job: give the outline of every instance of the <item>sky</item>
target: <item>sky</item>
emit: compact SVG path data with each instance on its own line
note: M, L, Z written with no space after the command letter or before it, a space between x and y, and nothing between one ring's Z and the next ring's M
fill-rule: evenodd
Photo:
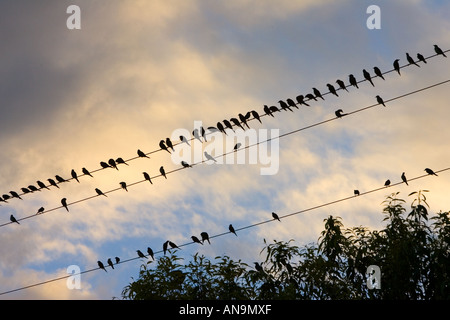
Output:
M359 1L268 1L262 0L200 1L105 1L18 1L0 2L0 40L2 44L0 64L0 195L58 175L69 179L71 170L85 167L93 171L110 158L136 158L138 148L146 153L159 149L160 140L169 137L175 142L181 131L189 135L200 120L205 128L253 109L262 114L264 105L279 106L278 101L312 92L313 87L327 93L326 84L341 79L347 84L349 73L363 81L363 68L373 74L374 65L387 72L396 58L405 66L407 51L415 58L418 51L427 57L435 54L433 44L450 50L450 3L443 1ZM168 174L166 179L158 176L161 165L168 172L182 167L175 156L183 156L190 164L206 150L218 156L223 134L210 135L209 144L191 141L192 149L175 145L174 157L163 150L129 162L129 166L102 170L55 187L0 203L0 224L8 223L11 213L18 219L35 214L41 206L47 209L58 208L64 196L69 203L92 197L84 201L28 219L0 227L0 291L3 292L68 275L67 267L75 265L82 271L97 268L97 261L119 256L123 261L135 257L137 248L145 252L148 245L158 252L166 239L182 245L191 241L190 237L206 230L210 236L227 232L230 222L236 229L270 219L272 210L280 216L353 195L354 188L363 192L382 187L387 178L396 184L404 171L409 178L423 175L426 167L438 170L450 167L448 89L449 83L369 109L270 142L269 154L262 143L248 152L242 164L237 163L238 152L221 164L204 163ZM449 211L449 171L383 190L277 221L212 239L212 245L188 245L177 253L187 261L197 252L212 259L221 254L251 264L264 258L259 254L265 241L294 239L297 246L317 241L327 216L341 216L345 227L365 226L373 230L383 228L382 201L393 191L410 203L409 192L427 189L431 212ZM376 94L385 100L450 79L450 59L438 56L417 67L412 65L385 75L385 80L374 78L374 88L366 81L335 96L329 94L294 112L284 111L248 123L259 140L277 131L280 135L333 117L339 107L347 113L376 103ZM1 299L110 299L120 297L122 289L137 277L143 260L139 259L110 268L81 274L80 289L69 289L65 279L0 296ZM143 170L151 174L153 181L95 197L95 187L105 191L117 188L122 180L130 184L143 179ZM379 5L381 30L367 28L368 6ZM80 29L69 29L66 22L71 19L70 4L80 7ZM226 152L233 148L232 131L228 131ZM270 162L274 167L272 174L261 174ZM250 163L250 153L259 151L256 163Z

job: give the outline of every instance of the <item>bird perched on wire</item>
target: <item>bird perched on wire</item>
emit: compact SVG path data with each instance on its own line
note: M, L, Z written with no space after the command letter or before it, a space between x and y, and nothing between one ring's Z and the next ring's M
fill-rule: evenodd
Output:
M111 258L108 258L107 262L109 266L113 269L114 269L114 266L112 261Z
M169 241L167 241L163 243L163 252L165 256L166 254L167 249L168 251L168 245Z
M167 179L165 171L162 165L159 170L161 174L161 175L165 177L165 179Z
M281 222L281 221L278 215L274 212L272 212L272 216L274 220L275 219Z
M217 127L219 131L226 135L227 135L227 134L224 127L221 122L217 122Z
M182 161L181 160L181 165L185 168L192 168L192 166L187 163L188 162Z
M424 170L427 174L432 175L438 176L432 169L426 168Z
M119 183L122 188L123 189L128 192L127 187L127 186L126 182L121 182Z
M293 112L293 111L285 101L281 100L278 101L278 102L280 105L281 109L286 110L284 111L288 110L292 112Z
M73 168L71 171L71 175L73 179L75 179L79 184L80 182L78 178L78 176L75 170Z
M111 166L105 162L103 161L101 161L100 164L101 167L107 169L105 168L110 168Z
M226 127L234 132L234 131L233 127L229 121L225 119L224 121L223 119L223 123L224 123Z
M346 113L344 114L342 109L339 109L335 111L335 114L337 118L340 118L347 115Z
M173 242L168 240L168 245L173 249L181 249Z
M445 56L443 57L447 57L443 51L438 45L434 45L434 49L436 53L436 54L440 55L438 54Z
M390 185L391 181L389 179L385 181L384 186L387 187Z
M413 64L417 66L418 67L419 67L421 66L417 64L414 60L409 54L410 53L406 53L406 57L409 64Z
M59 190L59 187L55 181L52 179L50 178L46 180L50 183L50 185L57 187Z
M10 220L13 224L14 223L20 224L15 217L11 214L10 216Z
M203 244L205 242L203 241L208 241L209 244L211 244L209 238L209 236L207 232L201 232L201 235L200 233L202 240Z
M328 83L326 85L328 88L329 92L338 97L340 96L338 95L334 86Z
M67 203L67 199L66 198L62 198L61 201L62 206L67 210L68 213L69 211Z
M96 193L99 195L102 195L106 197L108 196L102 192L99 188L95 188Z
M382 104L385 108L386 107L382 98L378 95L376 97L378 104Z
M44 212L45 211L44 207L40 207L37 212L36 214L40 214Z
M400 75L401 75L400 70L399 59L395 59L393 63L394 70L395 69L398 73Z
M195 236L191 236L191 240L192 238L193 242L198 243L202 245L204 244Z
M246 118L243 114L239 113L238 116L241 122L249 129L250 129L250 128L247 123L247 119Z
M205 158L208 160L213 160L211 161L217 162L216 159L209 154L208 155L207 151L204 151Z
M233 232L237 237L237 235L233 226L232 225L231 223L229 226L229 230L232 234Z
M363 69L363 75L366 80L370 82L373 87L374 87L374 84L371 78L371 76L369 72L367 70Z
M295 102L290 98L289 97L286 101L287 103L290 107L294 107L298 109L299 109Z
M240 143L236 143L236 144L233 149L235 151L237 151L240 147L242 144Z
M417 52L417 56L418 60L426 64L427 62L425 58L422 54L418 53Z
M307 106L311 106L305 102L304 103L304 98L306 98L302 95L298 95L296 98L298 104Z
M139 157L144 157L149 158L144 152L139 149L138 148L137 153Z
M140 250L136 250L137 253L140 258L142 258L146 259L146 257Z
M124 160L123 158L119 157L115 160L117 164L124 164L128 166L129 166Z
M163 140L161 140L159 144L159 146L161 149L167 151L170 155L170 151L169 151L167 146L165 145L165 141Z
M111 158L111 159L108 160L108 163L109 165L117 170L119 170L118 168L115 160Z
M170 138L166 138L166 143L167 147L172 149L172 151L175 151L173 147L172 140L171 142Z
M44 188L49 190L49 189L44 183L40 181L36 181L37 185L42 189Z
M344 90L348 92L348 91L345 84L342 80L338 79L337 81L336 79L336 83L339 85L340 89Z
M350 74L349 77L349 81L351 85L359 89L356 79L354 76L355 75Z
M62 176L56 175L55 177L56 179L59 183L68 182L68 181L61 177Z
M402 181L407 185L408 185L407 179L405 175L405 172L403 172L401 176Z
M106 273L107 271L105 268L105 267L101 261L97 261L99 268L104 270Z
M116 264L118 264L120 262L120 258L116 256L115 259Z
M92 177L93 177L91 173L85 168L82 168L82 170L83 174L88 175Z
M189 147L190 145L186 137L182 135L179 136L180 141L186 143Z
M18 193L14 191L10 191L10 195L11 194L13 198L17 198L21 200L23 200L19 195Z
M148 180L152 185L152 182L150 176L147 172L143 172L143 173L145 180Z
M314 95L318 98L322 98L320 99L325 100L322 96L321 92L316 88L312 88L313 90Z
M374 73L377 74L375 75L383 79L384 80L386 79L384 78L382 73L380 69L379 68L375 66L373 69L374 69Z
M150 257L152 257L152 260L154 260L154 254L153 250L149 247L147 247L147 252Z
M241 124L237 118L230 118L230 121L235 125L245 131L244 127Z
M359 196L360 195L360 191L356 189L354 191L354 195L357 196Z

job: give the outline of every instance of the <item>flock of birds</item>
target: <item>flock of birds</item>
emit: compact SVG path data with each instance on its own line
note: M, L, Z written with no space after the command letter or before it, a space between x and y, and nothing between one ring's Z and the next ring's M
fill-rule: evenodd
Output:
M235 127L245 130L250 128L248 121L255 119L261 123L261 116L267 116L274 117L274 113L282 111L287 111L294 112L292 108L298 109L302 105L309 107L308 103L312 100L317 101L320 99L325 100L322 93L316 88L312 88L312 93L302 94L296 96L295 101L290 98L278 101L280 107L264 105L263 109L264 113L260 115L256 110L249 111L244 114L240 113L236 117L218 122L215 127L207 127L208 131L213 132L219 131L227 136L227 129L235 131ZM22 194L15 191L11 191L0 196L0 202L6 202L13 198L22 199L21 195L35 192L44 189L49 189L50 186L60 188L59 184L67 182L73 179L80 183L79 177L84 176L94 177L88 169L82 168L82 175L79 175L73 168L71 171L71 178L65 179L58 175L53 178L47 179L48 185L40 180L36 181L37 186L33 185L21 188ZM329 92L339 98L338 90L344 90L348 92L347 88L352 86L359 89L358 82L353 74L348 77L349 85L340 79L336 80L338 88L329 83L326 84ZM202 127L193 130L191 140L183 136L179 137L181 143L188 143L194 139L198 140L202 143L207 141L207 131ZM100 162L101 169L97 169L96 171L108 168L112 168L119 170L118 165L129 165L122 157L115 159L111 158L107 162L103 161ZM375 85L372 79L378 77L384 80L383 74L377 66L373 68L375 76L372 76L367 70L363 69L362 73L365 80L375 87ZM160 141L159 145L160 149L171 153L176 145L168 138ZM406 52L406 59L409 65L421 66L416 62L428 63L423 55L417 52L417 62ZM206 240L210 244L209 235L205 232L201 232L201 240L195 236L191 237L192 241L203 245ZM169 247L173 249L180 249L176 244L168 240L163 245L163 251L165 255ZM148 256L144 255L141 250L137 250L138 257L145 258L150 255L154 260L153 251L149 246L147 249ZM394 70L401 76L399 59L395 59L393 63ZM149 158L149 155L138 149L136 158ZM341 118L346 115L342 109L335 110L336 118ZM61 198L61 205L69 212L67 198ZM447 57L443 51L435 44L434 49L437 55L441 55ZM159 170L161 176L167 179L165 169L162 165ZM150 176L147 172L143 172L144 178L152 184L153 184ZM377 95L376 98L378 104L385 106L383 99ZM206 160L217 161L205 151L205 156ZM9 219L13 223L21 224L12 214ZM192 166L186 162L181 160L181 164L185 169ZM230 233L237 235L235 230L231 224L228 227ZM127 191L127 184L124 182L119 182L121 188ZM97 195L108 196L103 192L97 188L95 188ZM105 266L101 261L98 261L98 267L106 271ZM425 172L431 175L436 175L433 170L426 168ZM35 214L40 214L46 211L41 206ZM404 172L401 176L402 182L408 183ZM106 263L114 269L112 260L109 258ZM281 221L276 213L272 213L272 218ZM391 183L389 179L385 182L384 186L388 187ZM235 151L242 145L238 143L234 147ZM359 190L354 190L355 196L360 194ZM119 258L115 257L116 264L121 262Z

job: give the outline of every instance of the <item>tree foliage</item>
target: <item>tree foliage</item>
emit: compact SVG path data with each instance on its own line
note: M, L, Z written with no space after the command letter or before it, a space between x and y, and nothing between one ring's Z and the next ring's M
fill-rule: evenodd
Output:
M293 244L294 240L284 241L274 241L269 244L264 240L265 245L260 254L266 257L259 270L239 260L235 261L227 256L218 256L212 261L203 255L195 254L187 264L183 264L176 251L141 266L138 280L132 282L123 289L122 299L201 299L205 300L228 299L420 299L450 299L450 221L449 212L440 212L429 217L429 207L426 198L427 189L409 194L414 198L409 209L405 208L405 200L398 198L398 193L390 194L383 203L384 229L371 231L365 227L344 228L341 218L330 216L324 220L324 228L317 242L300 247ZM381 270L381 289L369 288L367 284L368 279L367 268L371 265L378 265Z

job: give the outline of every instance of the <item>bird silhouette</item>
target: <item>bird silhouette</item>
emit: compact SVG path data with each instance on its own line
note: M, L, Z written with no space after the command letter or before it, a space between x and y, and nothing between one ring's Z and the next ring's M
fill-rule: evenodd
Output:
M382 104L385 108L386 107L382 98L378 95L376 97L378 104Z
M102 192L99 188L95 188L96 193L99 195L102 195L106 197L108 196Z
M239 127L243 130L245 130L240 123L238 119L234 118L231 118L230 121L235 125Z
M161 175L165 177L165 179L167 179L165 171L162 165L159 170L161 174Z
M309 101L310 100L318 101L315 96L311 93L309 93L305 95L305 99L306 97Z
M6 200L10 199L11 197L11 196L7 194L3 194L2 197L3 197L3 201L6 202Z
M119 164L124 164L128 166L129 166L124 160L124 159L120 157L116 159L116 163Z
M92 177L93 177L89 171L85 168L82 168L82 170L83 174L88 175Z
M349 81L351 85L359 89L356 79L351 73L349 76Z
M363 75L366 80L370 82L373 87L374 87L374 84L371 78L371 76L369 72L367 70L363 69Z
M340 118L347 115L346 113L344 114L342 109L339 109L335 111L335 113L336 117Z
M273 117L274 117L271 111L270 112L270 108L266 105L264 105L263 109L266 115Z
M202 127L200 127L200 133L202 137L203 137L205 142L207 142L206 136L206 132L204 128Z
M405 172L403 172L401 176L402 181L408 185L407 179L405 175Z
M167 147L172 149L172 151L175 151L173 147L173 145L170 139L171 138L166 138L166 143Z
M246 119L247 120L245 116L243 114L239 113L238 116L241 122L249 129L251 128L248 126Z
M50 178L46 180L50 183L50 185L57 187L59 190L59 187L55 181L52 179Z
M59 183L68 182L68 180L66 180L60 176L58 175L55 176L56 179Z
M438 54L445 56L443 57L447 57L443 51L438 45L434 45L434 49L436 53L436 54L440 55Z
M314 95L318 98L322 98L320 99L325 100L322 96L321 92L316 88L312 88L313 90Z
M127 186L126 182L121 182L119 183L122 188L126 191L128 192L127 187Z
M410 53L406 53L406 57L409 64L413 64L417 66L418 67L419 67L421 66L417 64L414 60L409 54Z
M142 258L146 259L147 258L140 250L136 250L137 253L140 258Z
M231 223L229 226L229 230L232 234L233 232L237 237L237 235L233 226L232 225Z
M282 100L277 101L279 102L281 109L286 110L284 111L288 110L292 112L294 111L289 107L289 105L287 103Z
M18 193L14 191L10 191L10 195L11 194L13 198L17 198L21 200L23 200L19 195Z
M344 90L348 92L348 91L345 84L342 80L338 79L337 81L336 79L336 83L339 85L340 89Z
M33 185L29 185L28 188L29 189L32 191L30 192L41 191Z
M153 250L149 247L147 247L147 252L150 257L152 257L152 260L154 260L154 254Z
M224 127L221 122L217 122L217 126L218 130L226 135L227 135L227 134Z
M190 145L186 137L182 135L179 136L180 141L186 143L189 147Z
M201 235L200 233L202 240L203 244L205 242L203 241L208 241L209 244L211 244L209 238L209 236L207 232L201 232Z
M164 150L168 152L170 155L170 152L165 144L165 141L163 140L161 140L159 144L159 147Z
M143 173L145 180L148 180L152 185L152 182L150 176L147 172L143 172Z
M263 272L263 268L262 267L258 262L254 262L256 271L261 272Z
M257 111L253 110L252 109L251 113L254 118L255 119L261 123L262 125L261 119L260 121L260 117Z
M107 262L109 266L113 269L114 269L113 263L111 259L112 258L108 258Z
M357 196L361 195L360 194L359 190L355 189L354 191L354 195Z
M105 168L110 168L111 166L105 162L103 161L101 161L100 164L101 167L107 169Z
M49 189L43 182L39 181L36 182L38 186L42 189L44 188L49 190Z
M67 203L67 199L66 198L62 198L61 201L62 206L67 210L68 213L69 211Z
M326 84L326 85L328 88L329 92L338 97L339 97L339 96L336 91L335 87L329 83Z
M427 62L425 58L422 54L418 53L417 52L417 56L418 60L426 64Z
M400 71L399 60L400 59L396 59L395 61L394 59L393 65L394 69L398 72L399 75L401 75Z
M280 110L275 106L270 106L269 108L272 114L275 112L280 112Z
M22 187L21 190L24 194L28 193L32 193L31 192L28 188Z
M274 220L275 219L281 222L281 221L278 215L274 212L272 212L272 216Z
M101 261L97 261L99 268L104 270L106 273L107 271L104 266L102 262Z
M295 102L290 98L289 97L286 101L287 103L290 107L294 107L298 109L299 109Z
M233 127L229 121L225 119L224 121L223 119L223 122L227 128L232 130L234 133L234 131Z
M108 160L108 163L109 165L117 170L119 170L118 168L115 160L111 158L111 159Z
M300 95L296 96L297 103L301 105L310 106L310 105L305 102L304 99L305 97L303 95Z
M73 168L71 171L71 175L73 179L75 179L79 184L80 182L78 178L78 176L75 170Z
M14 223L20 224L15 217L11 214L10 216L10 220L13 224Z
M424 170L427 174L432 175L438 176L432 169L426 168Z
M138 156L140 157L144 157L149 158L144 152L138 149L137 152Z
M383 79L384 80L386 79L384 78L382 73L380 69L379 68L375 66L373 69L374 69L374 73L377 74L375 75Z
M242 143L238 143L234 146L233 150L234 148L234 151L236 151L240 148L241 144Z
M217 162L214 157L211 156L211 155L206 152L208 151L204 151L205 158L208 160L213 160L211 161Z
M384 186L387 187L390 185L391 181L389 179L385 181Z
M188 162L182 161L181 160L181 165L185 168L191 168L192 166L187 163Z
M191 240L192 238L193 242L198 243L203 245L203 243L195 236L191 236Z
M169 246L173 249L180 249L174 242L170 241L168 241Z
M169 241L167 239L167 241L163 243L163 252L165 256L168 249L168 245Z
M116 264L118 264L120 262L120 258L116 256L115 259Z
M198 129L194 129L192 133L194 137L194 138L198 139L202 144L203 142L200 138L199 134Z
M37 212L36 214L40 214L44 212L45 211L44 207L40 207Z

